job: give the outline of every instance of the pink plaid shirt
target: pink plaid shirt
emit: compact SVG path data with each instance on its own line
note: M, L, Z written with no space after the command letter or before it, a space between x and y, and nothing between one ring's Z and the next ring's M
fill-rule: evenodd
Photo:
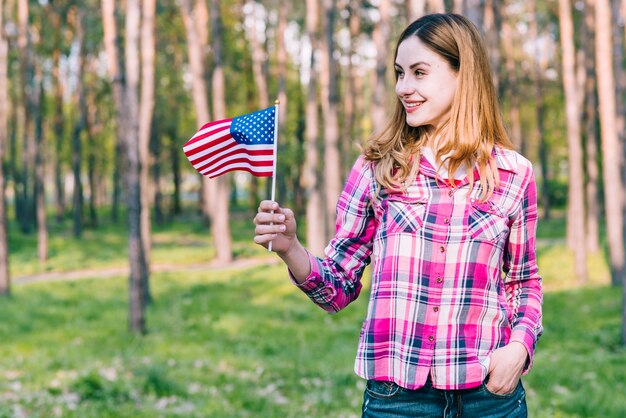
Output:
M528 350L531 365L537 339L542 332L541 317L542 290L536 262L535 241L537 212L536 205L536 186L531 163L516 152L496 147L493 153L500 176L500 187L487 202L479 202L481 186L476 181L470 195L467 177L462 179L456 188L449 188L423 156L417 177L404 193L387 191L375 182L371 163L360 157L353 167L337 205L336 235L325 250L325 259L310 256L311 274L300 287L317 305L330 312L337 312L357 298L362 287L361 280L363 271L373 258L371 291L367 315L362 327L355 364L355 372L363 378L392 381L407 389L416 389L424 385L429 374L436 389L463 389L479 386L486 377L491 352L511 341L521 342Z

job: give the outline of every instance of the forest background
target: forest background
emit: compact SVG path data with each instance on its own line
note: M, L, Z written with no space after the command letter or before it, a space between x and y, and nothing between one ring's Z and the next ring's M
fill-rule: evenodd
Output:
M0 224L0 374L0 417L91 416L295 416L357 416L363 387L350 368L367 297L362 297L339 316L327 317L293 288L274 257L252 243L252 218L260 200L270 197L270 182L239 171L210 181L196 173L183 155L182 146L203 123L263 109L280 100L277 182L277 199L300 215L300 234L313 252L320 255L334 228L335 204L348 171L365 140L384 125L393 98L392 48L402 28L427 12L456 11L475 21L485 39L505 121L516 148L534 163L540 194L538 254L546 292L545 327L533 371L526 380L532 416L625 416L626 379L626 321L624 247L626 236L624 192L626 147L624 127L626 0L453 0L307 0L299 3L276 0L53 0L0 0Z

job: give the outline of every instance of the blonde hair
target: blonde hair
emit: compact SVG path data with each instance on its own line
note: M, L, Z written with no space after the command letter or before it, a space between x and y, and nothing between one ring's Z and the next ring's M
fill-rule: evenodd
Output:
M421 42L445 59L457 74L457 85L448 119L433 134L435 138L441 138L435 151L437 160L443 160L447 165L450 181L458 168L465 164L471 188L474 184L474 166L478 171L482 193L479 200L488 200L499 185L498 171L491 153L496 144L507 149L514 149L504 127L489 66L486 49L479 33L473 23L466 18L455 13L426 15L410 24L401 35L396 46L394 57L397 57L398 45L411 36L417 36ZM417 175L421 154L420 149L430 138L426 127L412 127L407 124L405 111L401 101L397 99L393 113L384 130L369 139L364 150L365 159L376 163L374 170L376 181L385 188L406 190L404 183Z

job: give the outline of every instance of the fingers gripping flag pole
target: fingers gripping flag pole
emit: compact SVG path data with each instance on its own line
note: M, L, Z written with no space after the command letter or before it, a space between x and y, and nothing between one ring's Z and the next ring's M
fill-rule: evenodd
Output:
M276 176L277 156L278 123L279 107L280 101L276 99L274 109L275 109L274 116L274 132L273 151L274 157L273 162L272 177L271 200L273 203L275 200ZM268 247L268 251L272 251L272 245L273 241L270 241ZM272 209L272 215L274 212Z

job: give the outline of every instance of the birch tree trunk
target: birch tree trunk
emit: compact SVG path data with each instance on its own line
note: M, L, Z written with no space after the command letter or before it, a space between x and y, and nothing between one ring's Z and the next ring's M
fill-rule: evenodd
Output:
M341 191L341 184L343 180L341 173L339 146L338 98L337 83L338 74L334 58L334 31L336 11L336 0L323 0L323 17L322 26L323 38L321 44L321 82L322 110L324 122L324 162L323 166L324 190L323 197L325 204L325 241L329 241L334 234L336 217L335 212L336 205Z
M306 29L311 48L311 53L309 59L309 79L305 111L306 124L305 137L305 144L306 154L302 179L303 186L306 192L307 202L306 206L307 228L307 245L313 254L321 255L325 246L322 202L318 182L318 165L319 161L318 140L319 135L318 120L317 79L315 55L318 47L318 17L319 13L318 0L306 0Z
M142 282L145 302L151 302L149 275L151 256L151 221L150 217L151 195L149 180L150 168L150 155L149 150L154 107L155 69L155 38L154 33L156 4L156 0L142 0L141 35L141 97L139 107L139 125L138 129L139 141L140 187L141 208L140 219L141 237L147 273L143 277L147 280Z
M386 78L386 74L389 56L388 54L391 34L391 0L381 0L379 7L380 16L374 27L373 40L376 47L377 54L375 70L375 80L374 93L372 101L372 115L373 131L376 133L383 130L386 120L386 109L387 99L390 93L387 87Z
M215 194L206 197L212 200L214 207L213 235L218 261L224 263L232 261L232 245L229 221L230 173L219 177L212 182L216 184ZM222 52L222 35L223 31L220 4L220 0L211 0L210 9L213 61L212 85L213 97L213 105L214 115L217 120L226 118L225 85Z
M4 17L5 11L4 4L4 0L0 0L0 296L9 296L11 286L9 270L9 253L7 227L7 221L5 191L4 162L4 158L7 144L9 103L8 90L8 54L9 50L7 36L5 30L5 21Z
M562 69L566 110L568 146L568 186L567 223L568 241L574 253L575 263L575 272L577 279L581 282L585 282L587 278L586 247L584 236L585 215L584 210L584 186L580 118L581 113L578 107L579 100L576 77L576 55L574 43L574 32L572 14L569 0L559 0L560 41L562 50Z
M603 160L606 220L612 283L615 287L623 283L624 271L623 216L622 212L623 200L623 186L620 170L623 150L618 140L617 123L615 101L615 83L613 71L612 43L612 23L610 5L608 0L596 0L595 7L596 18L595 26L596 66L598 89L599 113Z

